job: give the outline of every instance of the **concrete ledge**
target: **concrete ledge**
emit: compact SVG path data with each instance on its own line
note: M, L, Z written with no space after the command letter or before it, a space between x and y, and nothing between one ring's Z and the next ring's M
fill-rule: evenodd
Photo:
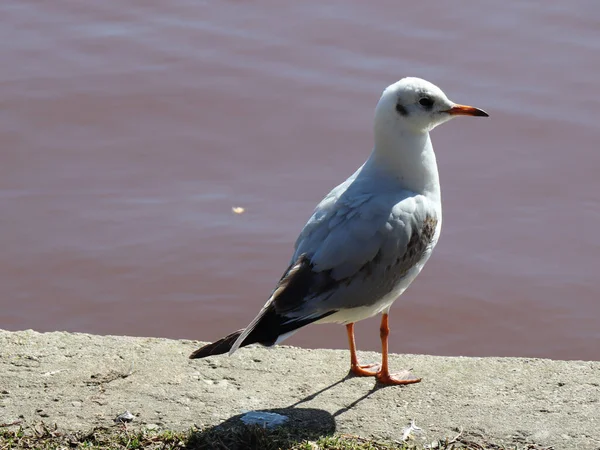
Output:
M233 357L222 356L201 360L189 360L188 356L199 342L65 333L9 332L0 330L0 423L22 422L31 425L43 421L66 430L86 430L96 426L111 426L116 416L128 409L136 416L133 425L164 429L184 430L194 425L213 427L247 410L269 410L290 416L297 425L388 440L399 440L405 427L413 420L424 432L416 438L430 442L437 438L452 437L460 427L472 436L477 434L507 445L534 443L559 449L600 449L600 362L560 361L513 358L465 358L410 355L392 355L392 368L412 368L415 374L424 378L422 383L405 387L378 387L373 379L348 377L348 352L340 350L309 350L287 347L242 349ZM379 361L379 353L363 352L363 361Z

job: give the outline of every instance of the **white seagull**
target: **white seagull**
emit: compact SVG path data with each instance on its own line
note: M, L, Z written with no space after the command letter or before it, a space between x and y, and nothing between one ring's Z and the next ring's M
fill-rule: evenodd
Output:
M195 351L189 358L200 358L226 353L231 354L241 347L256 343L273 347L307 324L335 322L346 325L350 351L351 371L358 376L375 376L379 382L390 385L415 383L421 380L407 371L391 374L388 365L388 318L391 305L407 288L419 273L430 256L439 238L442 220L440 187L437 164L429 133L435 127L458 115L489 116L483 110L454 103L438 87L422 79L407 76L385 89L375 109L374 132L374 147L367 161L349 178L330 192L318 205L297 239L291 262L266 303L252 322L246 327ZM380 332L382 347L382 364L359 365L354 338L354 322L382 313Z

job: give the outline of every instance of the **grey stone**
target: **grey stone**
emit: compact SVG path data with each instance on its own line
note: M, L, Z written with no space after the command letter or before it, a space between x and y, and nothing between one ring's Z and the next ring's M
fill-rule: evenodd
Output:
M216 426L225 421L239 420L243 411L273 412L289 417L295 426L318 427L325 424L336 432L400 441L405 429L413 421L423 430L413 437L427 444L439 438L454 438L461 429L466 436L482 435L504 445L522 447L527 441L556 448L599 449L600 440L600 362L558 361L540 359L443 357L420 355L390 355L391 369L411 368L414 374L424 379L421 383L404 387L382 387L372 378L348 377L349 357L347 350L309 350L282 346L270 350L259 347L242 348L232 358L224 355L205 360L189 360L188 355L199 346L200 342L66 333L9 332L0 330L0 389L11 393L0 409L0 423L11 423L22 416L24 426L32 426L40 420L39 409L45 415L44 422L65 431L86 431L96 426L109 426L117 413L127 410L138 411L141 418L156 417L154 411L160 410L161 429L186 430L195 425ZM379 353L363 352L360 358L365 362L380 361ZM135 420L129 427L144 427Z

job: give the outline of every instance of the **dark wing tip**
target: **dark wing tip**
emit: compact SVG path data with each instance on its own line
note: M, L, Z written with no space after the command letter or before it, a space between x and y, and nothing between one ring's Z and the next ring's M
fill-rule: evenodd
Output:
M205 345L202 347L194 351L189 357L189 359L195 359L218 355L229 352L229 351L237 339L243 331L243 329L235 332L213 343Z

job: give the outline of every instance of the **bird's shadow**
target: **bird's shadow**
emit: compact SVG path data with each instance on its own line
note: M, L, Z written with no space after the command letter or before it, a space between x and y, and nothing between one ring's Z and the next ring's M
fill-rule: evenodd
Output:
M303 408L298 406L314 399L325 392L356 376L350 373L343 378L311 394L284 408L267 409L255 411L261 413L273 413L282 415L288 418L284 426L270 429L256 425L252 426L245 425L241 419L245 414L238 414L215 426L191 433L186 444L187 449L213 449L224 450L251 449L289 448L300 442L308 440L317 440L322 437L334 435L336 428L336 417L348 411L380 389L387 387L377 383L366 393L352 402L333 413L318 408Z
M318 391L311 394L291 405L287 408L294 408L303 403L305 403L314 399L318 396L352 378L357 378L351 371L345 377ZM376 382L372 388L366 393L349 404L341 408L332 414L334 418L346 412L370 396L377 391L384 388L390 387Z
M333 435L336 430L335 418L328 412L320 409L310 408L293 408L288 407L253 411L257 413L273 413L287 417L287 421L284 425L272 428L259 425L245 425L241 419L247 414L238 414L215 426L192 432L185 443L185 448L192 450L206 449L225 450L264 450L294 447L298 443L309 440L317 440L322 437Z

